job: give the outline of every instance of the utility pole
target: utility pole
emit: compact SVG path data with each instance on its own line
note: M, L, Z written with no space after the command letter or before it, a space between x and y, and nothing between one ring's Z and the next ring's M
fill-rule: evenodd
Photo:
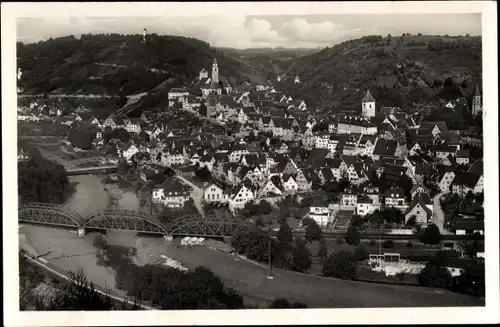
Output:
M272 268L271 251L271 227L269 227L268 232L269 232L268 247L268 274L267 278L269 279L273 279Z

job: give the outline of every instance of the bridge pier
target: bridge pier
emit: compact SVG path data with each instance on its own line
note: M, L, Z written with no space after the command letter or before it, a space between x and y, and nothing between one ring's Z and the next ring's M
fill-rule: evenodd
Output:
M84 237L86 234L85 228L78 228L78 232L77 233L79 237Z
M167 244L172 242L173 240L173 235L169 234L167 234L163 236L164 239Z

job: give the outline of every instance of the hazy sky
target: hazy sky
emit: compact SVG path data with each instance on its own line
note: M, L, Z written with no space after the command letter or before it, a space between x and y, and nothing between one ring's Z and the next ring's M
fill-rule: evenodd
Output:
M396 15L380 14L369 15L361 14L338 14L340 15L278 16L245 16L241 15L209 17L175 17L93 18L26 18L18 19L17 41L34 42L48 38L72 35L78 37L83 33L104 33L141 34L145 27L149 33L176 35L197 38L209 42L212 46L241 48L260 47L323 47L335 44L344 40L372 34L384 35L400 35L407 32L411 33L463 35L481 35L481 14L400 14Z

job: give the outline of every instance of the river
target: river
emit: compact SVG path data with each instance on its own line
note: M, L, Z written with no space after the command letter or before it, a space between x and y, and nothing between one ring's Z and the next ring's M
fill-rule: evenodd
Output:
M65 205L69 209L75 211L83 217L87 216L94 212L106 209L108 202L108 195L104 188L105 187L98 176L92 175L81 175L77 176L73 176L69 177L70 183L77 183L75 194L69 199Z

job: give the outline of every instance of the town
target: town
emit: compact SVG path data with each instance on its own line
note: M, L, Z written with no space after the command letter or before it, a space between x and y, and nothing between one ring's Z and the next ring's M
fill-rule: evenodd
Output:
M219 64L215 58L211 67L203 68L191 83L168 90L168 105L143 111L138 119L123 113L100 117L84 107L69 104L69 97L47 96L34 97L20 95L18 99L19 164L39 155L60 163L69 174L98 174L93 169L111 167L111 177L104 173L104 179L114 178L134 190L138 202L126 209L157 217L161 223L168 224L189 217L241 219L281 242L284 233L305 238L308 258L301 261L295 258L291 270L346 279L356 279L336 267L326 256L344 247L354 250L355 260L362 262L378 277L356 278L360 280L436 286L440 277L429 272L433 254L444 254L441 263L454 279L465 275L471 265L484 261L484 186L482 129L472 125L468 130L453 130L443 121L428 120L429 113L443 108L465 112L479 119L483 113L481 91L477 85L470 107L464 96L453 100L437 100L434 106L415 106L409 109L380 105L369 89L359 89L359 112L319 112L303 100L286 94L287 85L303 83L298 74L272 76L267 84L230 85L227 79L219 75ZM266 251L251 257L244 244L228 244L237 252L271 267L271 260ZM210 243L210 235L182 235L184 245ZM419 276L428 268L427 279ZM109 208L118 208L117 199ZM37 130L37 136L27 135Z

